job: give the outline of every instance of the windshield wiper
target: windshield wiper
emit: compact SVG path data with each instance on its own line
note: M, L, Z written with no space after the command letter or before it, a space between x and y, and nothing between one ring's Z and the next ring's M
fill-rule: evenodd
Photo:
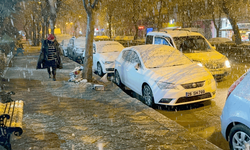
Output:
M172 66L179 66L184 64L175 64Z

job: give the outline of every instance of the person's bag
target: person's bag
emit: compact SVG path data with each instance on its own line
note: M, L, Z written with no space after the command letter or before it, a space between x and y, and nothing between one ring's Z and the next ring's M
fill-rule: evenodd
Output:
M37 62L36 70L37 69L43 69L44 53L42 52L41 51Z
M57 68L62 69L63 69L63 66L60 55L57 60Z

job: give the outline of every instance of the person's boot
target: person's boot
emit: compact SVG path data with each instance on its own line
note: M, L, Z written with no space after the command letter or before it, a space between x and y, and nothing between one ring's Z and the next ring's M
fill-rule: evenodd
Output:
M56 78L54 74L53 77L53 81L56 81Z
M49 78L51 78L51 74L49 74Z

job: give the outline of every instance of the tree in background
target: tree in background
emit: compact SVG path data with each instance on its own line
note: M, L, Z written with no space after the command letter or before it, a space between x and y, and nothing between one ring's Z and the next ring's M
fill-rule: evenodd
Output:
M220 30L222 22L221 23L222 8L221 10L222 6L220 2L219 1L215 0L214 0L211 2L212 12L213 10L212 15L212 17L215 29L216 29L216 37L219 37L220 35ZM216 18L218 18L218 21L216 21Z
M238 11L237 12L240 10L239 3L240 5L240 1L239 1L235 2L234 0L222 0L222 8L223 12L227 15L228 20L229 18L230 23L232 26L234 33L235 42L236 44L240 44L242 43L238 25L237 26L238 15L236 14L239 14L234 12ZM241 1L241 2L245 2L243 1Z

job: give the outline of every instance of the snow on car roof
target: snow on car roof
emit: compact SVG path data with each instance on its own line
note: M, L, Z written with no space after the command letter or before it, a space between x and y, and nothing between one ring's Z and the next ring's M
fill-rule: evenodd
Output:
M165 45L140 45L138 46L134 46L131 48L135 50L139 53L140 53L141 58L144 63L144 65L148 68L169 67L168 66L180 65L192 63L190 62L192 61L185 56L179 51L173 47Z
M118 42L114 41L98 41L100 42L95 42L93 43L97 46L96 47L97 52L102 53L113 52L117 52L115 51L119 52L123 50L124 48L125 47Z
M197 32L182 31L177 31L179 30L175 31L177 30L168 30L167 33L173 37L189 36L201 36L203 35Z
M180 30L164 30L167 32L158 32L156 31L150 32L146 35L156 35L165 36L163 35L168 36L174 37L189 36L201 36L203 35L197 32L182 31Z
M161 35L170 36L169 34L165 32L161 32L153 31L154 32L150 32L146 35L158 35L163 36Z

